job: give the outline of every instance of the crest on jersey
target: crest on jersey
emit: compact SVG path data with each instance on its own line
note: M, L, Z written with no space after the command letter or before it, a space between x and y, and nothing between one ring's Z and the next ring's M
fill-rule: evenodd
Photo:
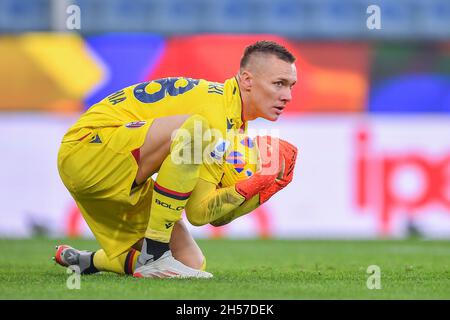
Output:
M134 121L136 122L131 122L124 125L128 128L137 128L141 127L146 124L146 121Z

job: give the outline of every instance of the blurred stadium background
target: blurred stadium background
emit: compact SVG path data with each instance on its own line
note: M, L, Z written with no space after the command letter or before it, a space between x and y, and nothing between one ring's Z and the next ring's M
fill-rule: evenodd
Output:
M299 78L291 105L278 122L256 121L249 129L278 130L280 136L296 144L300 150L295 179L289 187L255 212L224 227L190 227L195 237L266 238L404 238L414 234L429 238L450 238L450 0L279 0L230 0L218 1L196 0L76 0L0 0L0 237L29 237L39 235L55 237L91 237L90 232L59 178L56 166L56 157L60 139L79 114L106 95L131 84L166 76L184 76L222 81L235 75L243 49L256 40L273 39L283 44L296 55ZM367 29L367 6L375 4L381 9L381 29ZM68 30L66 24L75 11L66 11L72 4L79 7L81 20L80 29Z

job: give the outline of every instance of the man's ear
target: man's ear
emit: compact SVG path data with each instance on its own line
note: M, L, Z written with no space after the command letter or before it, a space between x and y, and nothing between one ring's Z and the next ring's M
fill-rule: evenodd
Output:
M245 91L250 91L252 84L253 76L251 72L247 70L243 70L240 74L240 78L242 87Z

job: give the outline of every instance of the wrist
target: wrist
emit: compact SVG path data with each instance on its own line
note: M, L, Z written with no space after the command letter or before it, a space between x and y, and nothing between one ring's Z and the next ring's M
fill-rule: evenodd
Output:
M255 174L248 179L240 181L235 184L235 188L236 192L243 196L247 201L253 197L258 194L265 189L270 187L275 181L276 175L267 175Z

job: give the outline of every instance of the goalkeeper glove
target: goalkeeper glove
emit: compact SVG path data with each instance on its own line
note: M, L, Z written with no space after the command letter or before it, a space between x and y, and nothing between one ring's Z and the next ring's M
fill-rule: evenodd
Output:
M262 204L268 200L276 193L281 190L285 187L292 181L293 177L294 169L298 151L296 147L286 141L280 139L280 150L283 157L283 163L284 165L280 174L268 188L261 191L260 194L260 204Z
M247 179L237 182L235 186L236 191L243 196L246 200L250 200L254 196L261 193L264 190L270 187L274 182L276 178L280 173L282 165L283 159L282 153L280 151L280 146L279 139L268 136L261 137L256 137L256 141L259 151L259 160L261 164L260 169Z

